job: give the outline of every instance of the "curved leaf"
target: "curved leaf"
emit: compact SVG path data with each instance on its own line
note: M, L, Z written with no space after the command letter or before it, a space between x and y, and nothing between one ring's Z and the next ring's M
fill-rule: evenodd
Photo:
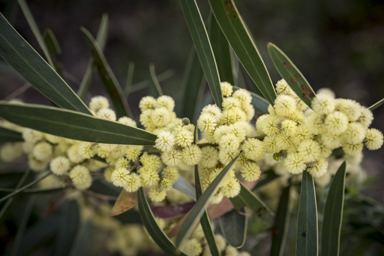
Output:
M145 196L142 186L137 192L138 200L138 204L141 217L144 225L149 234L156 243L163 251L169 255L175 256L180 255L186 256L184 253L180 253L172 242L158 225L150 209L149 205Z
M64 79L64 73L63 66L59 62L55 56L61 54L61 49L59 45L55 36L54 35L52 30L50 29L45 29L44 32L44 41L45 43L52 60L54 69L55 69L58 74Z
M16 31L6 20L0 13L0 56L22 76L27 81L49 99L60 107L81 112L87 114L92 114L86 106L66 83L56 72Z
M222 1L214 0L209 0L212 11L223 33L227 39L238 58L251 78L259 88L265 98L272 104L276 98L276 94L271 79L263 61L235 5L233 0Z
M149 89L150 89L150 95L156 98L163 95L163 93L160 85L156 75L155 68L154 64L152 62L149 66L149 70L151 79L151 85Z
M177 181L173 184L173 188L183 193L191 198L195 201L196 201L196 196L195 191L193 187L183 176L179 175L179 177Z
M250 93L252 98L252 102L251 103L255 110L255 115L268 113L268 109L269 103L264 99L258 95L252 92L248 92ZM233 87L233 88L235 91L243 88L241 88L234 86Z
M223 100L220 84L220 79L215 59L205 26L196 2L196 0L180 0L180 2L186 21L194 43L196 51L200 61L203 70L216 105L221 109Z
M21 133L11 130L6 128L0 127L0 143L5 142L20 142L24 141L24 140Z
M133 93L149 87L151 83L151 79L147 79L137 83L133 84L129 92L129 93ZM175 73L176 72L172 69L170 69L158 75L157 78L159 82L165 81L171 78ZM127 91L126 93L128 93Z
M85 100L93 75L95 67L94 61L94 57L91 57L88 63L88 65L85 73L83 77L77 94L83 100ZM103 50L105 46L107 38L108 30L108 16L107 14L103 14L100 25L97 35L96 40L101 50Z
M300 99L310 107L311 107L311 102L316 95L312 88L306 79L303 75L283 51L282 51L275 45L271 43L268 43L268 50L271 58L276 68L281 76L288 84Z
M273 227L272 228L272 240L271 251L270 256L281 256L283 255L288 229L290 212L289 211L290 187L290 183L286 188L283 189L281 194L279 203Z
M132 86L134 71L135 67L135 63L131 62L130 61L127 74L127 78L124 90L124 94L127 98L128 96Z
M109 65L100 47L89 31L84 28L80 28L86 39L89 48L91 52L94 59L94 62L97 68L104 85L110 97L118 117L127 116L132 117L132 115L125 97L120 85Z
M219 218L219 222L221 231L224 237L229 244L237 248L239 248L243 246L245 242L246 237L247 225L247 218L244 207L239 210L240 211L233 210L225 214Z
M344 162L339 168L334 177L330 186L325 206L321 240L321 255L325 256L328 255L339 255L340 245L340 235L341 231L343 210L344 202L345 178L346 172L346 162Z
M384 98L374 104L367 109L370 109L371 111L381 106L384 102Z
M135 206L137 205L137 192L128 192L124 189L123 189L120 194L115 203L110 213L110 216L115 216L123 213L131 209Z
M30 104L13 104L5 103L0 101L0 117L19 125L58 136L77 140L101 143L136 145L155 145L156 135L137 128L124 125L119 123L101 119L69 110L65 110L56 108Z
M186 240L191 234L193 230L203 214L205 213L210 200L216 192L224 178L233 165L237 161L238 157L239 159L240 153L236 158L231 161L220 173L213 181L208 187L202 195L197 201L195 205L187 216L185 220L180 229L175 241L175 245L179 248L181 248Z
M296 251L296 256L318 256L318 219L317 206L315 194L315 188L313 179L311 175L306 171L304 171L303 174L301 186L299 207L298 216Z

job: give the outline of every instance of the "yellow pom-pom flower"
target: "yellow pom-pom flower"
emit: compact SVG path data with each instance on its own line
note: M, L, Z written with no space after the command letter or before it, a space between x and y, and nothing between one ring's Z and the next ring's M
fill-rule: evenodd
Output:
M317 178L321 177L325 174L326 174L328 167L328 161L324 160L319 160L321 161L316 161L309 169L308 167L308 171L313 177Z
M347 99L339 99L337 102L337 109L341 112L346 115L349 121L355 121L360 117L362 110L362 108L360 104L353 100Z
M200 148L196 145L192 145L190 146L185 148L182 152L182 159L185 164L190 165L195 165L199 163L202 157L202 152Z
M58 156L60 157L57 157L50 162L50 168L53 173L57 175L62 175L67 174L71 166L71 164L68 158L62 156Z
M383 143L383 136L382 132L376 129L373 128L366 131L365 138L366 147L370 150L376 150L382 147Z
M160 179L160 177L157 171L152 169L150 169L145 166L140 169L140 175L142 182L143 186L148 187L154 185L158 183Z
M177 169L177 168L169 166L167 166L167 167L163 169L162 176L164 178L169 180L172 184L177 181L179 177L179 173Z
M351 144L356 144L360 143L364 140L365 134L365 130L363 126L361 124L357 123L349 123L347 128L343 134L341 135L344 142Z
M240 192L241 187L240 184L237 179L233 178L226 182L226 184L220 188L220 192L224 194L223 195L229 198L232 198L238 195Z
M263 142L257 139L253 138L249 138L249 139L245 141L241 147L241 151L242 150L245 157L251 160L255 161L260 160L264 157L265 153L264 144Z
M125 187L127 183L129 175L129 170L125 168L118 168L120 169L116 169L112 174L111 179L113 184L118 187Z
M52 145L46 142L40 142L34 146L33 151L33 155L37 160L42 161L50 159L52 155L53 151Z
M336 135L340 134L346 130L348 126L348 119L345 114L341 113L343 112L335 111L327 116L325 119L324 123L326 127L328 132L332 134Z
M235 158L240 154L240 150L239 149L234 151L229 151L222 149L221 149L219 153L219 159L222 164L226 165L228 164Z
M171 120L171 115L169 111L165 108L158 108L154 110L151 115L151 119L154 125L158 127L163 127L167 125Z
M177 150L173 149L175 150L167 151L169 152L164 152L161 156L161 158L164 163L165 164L169 166L176 166L181 162L182 158L182 156L181 151Z
M116 116L115 112L111 109L107 108L102 108L104 109L100 109L97 113L96 116L99 118L111 121L116 121Z
M334 98L329 96L325 94L319 94L321 95L316 95L318 96L314 98L311 105L313 110L317 113L320 114L328 114L333 112L335 108L335 102Z
M210 105L205 106L202 110L201 115L205 114L209 114L216 118L216 121L219 121L221 116L221 110L215 105L210 104Z
M69 173L69 175L73 183L76 188L82 190L86 189L90 187L92 183L92 178L90 174L88 169L85 167L80 165L76 165Z
M240 108L241 106L241 104L238 99L234 98L224 98L223 103L223 109L226 110L230 110L234 108Z
M170 132L166 131L163 131L159 133L155 142L155 147L160 150L164 152L166 152L172 150L175 144L175 139L174 135Z
M134 161L140 156L142 148L143 148L142 146L130 145L128 145L125 152L127 159L131 161Z
M160 187L161 186L155 186L149 191L148 195L150 199L154 202L160 202L164 200L167 194L165 189Z
M356 144L344 143L342 147L343 150L345 154L352 156L356 156L360 154L361 153L363 148L363 144L361 143Z
M141 99L139 103L139 107L141 110L143 112L147 110L152 110L156 108L157 103L156 99L155 99L151 96L146 96Z
M280 120L278 117L270 115L266 115L268 116L263 119L262 131L269 136L272 136L278 133L279 133L280 129L279 128Z
M108 99L102 96L96 96L92 98L89 104L90 109L96 113L97 112L101 109L108 108L109 108L109 103Z
M174 135L176 140L176 144L182 147L187 147L191 145L193 141L193 133L190 131L184 128L179 128L174 131Z
M172 97L165 95L163 95L157 98L157 106L161 108L165 108L172 112L174 110L175 104L174 99L173 101Z
M219 152L215 148L210 146L207 146L202 148L202 154L201 165L204 167L211 168L215 167L219 159Z
M88 159L93 157L96 153L92 146L92 143L87 142L83 142L79 144L78 148L78 152L81 157L85 159Z
M128 192L134 192L138 190L141 186L141 180L140 176L135 173L133 173L129 175L125 186L124 185L124 189Z
M187 240L185 244L184 245L182 250L187 254L185 255L193 256L197 256L201 254L203 249L201 244L197 239L193 238L188 240Z
M216 123L217 121L215 117L210 114L206 113L208 114L203 114L199 117L198 122L198 127L201 131L205 132L209 132L214 131L214 130L216 127Z
M294 98L290 96L286 95L278 95L275 101L274 108L276 112L279 116L288 116L291 114L295 111L296 111L296 103Z
M137 126L136 122L132 119L128 117L124 117L126 116L122 117L121 116L118 120L118 124L119 123L129 126L133 127L137 127Z
M22 133L22 136L25 142L29 142L33 144L34 144L39 141L43 139L43 133L42 133L38 131L26 128L25 128Z
M318 142L317 142L313 140L305 140L299 144L298 149L299 154L301 155L304 161L309 162L318 160L318 159L320 156L321 152L321 148Z
M242 167L241 172L242 177L247 181L249 181L249 182L258 180L261 174L260 168L256 163L252 162L248 162Z
M281 124L281 132L285 135L290 136L294 136L296 132L297 128L296 122L295 122L291 120L284 120Z
M310 133L315 134L315 135L324 133L327 130L325 125L323 122L323 116L314 112L313 112L306 118L305 123L306 126Z
M238 89L233 93L232 97L238 100L242 105L245 104L250 104L252 100L251 94L248 91L244 89Z
M302 173L306 168L306 165L303 158L301 154L297 153L289 153L287 157L284 162L284 164L288 172L292 174L298 174Z
M234 151L238 149L240 145L240 142L237 137L233 134L229 134L222 136L222 137L219 144L220 144L220 148L225 150L233 152Z
M224 97L230 97L232 95L233 89L231 84L227 82L221 82L220 85L222 93Z

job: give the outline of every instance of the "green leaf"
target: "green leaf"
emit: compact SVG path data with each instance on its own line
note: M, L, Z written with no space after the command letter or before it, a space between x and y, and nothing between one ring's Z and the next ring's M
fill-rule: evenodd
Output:
M250 93L252 98L252 102L251 103L255 110L255 115L268 113L268 109L269 103L264 99L258 95L252 92L248 92ZM241 88L234 86L233 87L234 91L235 91L243 88Z
M284 52L280 50L277 46L271 43L268 43L268 48L269 54L275 66L282 78L284 78L287 83L301 100L311 108L311 103L313 99L316 95L312 88L306 79L290 59L286 56Z
M151 79L150 94L152 96L156 98L163 95L163 93L160 85L158 80L157 79L156 73L155 71L155 67L153 63L152 62L149 66L149 70Z
M233 0L224 1L210 0L209 1L212 11L223 33L245 69L251 78L258 87L266 99L272 104L276 98L276 94L271 79L263 61L236 7Z
M53 66L57 73L64 79L64 71L62 66L56 58L56 55L61 54L61 49L59 45L55 36L54 35L52 30L50 29L45 29L44 32L44 41L46 45L54 66Z
M196 201L196 197L195 190L193 187L183 176L179 175L179 177L177 181L173 184L173 188L183 193L191 198L195 201Z
M147 79L132 85L132 87L129 92L129 93L133 93L139 91L148 87L152 84L151 79ZM159 82L162 82L167 80L173 76L174 76L175 72L173 69L170 69L158 75L157 78Z
M345 179L346 173L346 164L345 162L341 165L333 178L328 194L325 206L321 240L321 255L325 256L328 255L339 255L340 247L340 237L342 222L343 211L344 201Z
M30 104L13 104L5 103L0 101L0 117L19 125L58 136L77 140L101 143L135 145L154 145L157 137L153 134L141 129L102 119L69 110L60 109Z
M204 75L203 71L196 52L194 48L192 48L188 58L187 65L184 74L182 86L183 88L183 97L181 109L181 116L189 118L191 122L195 123L197 119L198 112L198 108L201 102L204 91L205 82Z
M214 195L219 187L222 181L235 162L236 162L240 155L240 153L236 158L231 161L220 173L213 181L208 187L202 195L197 201L195 205L187 216L184 222L181 226L175 241L177 248L182 248L182 247L187 238L188 239L199 220L206 210L210 200Z
M86 114L92 114L86 106L66 83L56 72L52 67L48 65L42 57L26 42L6 20L1 14L0 16L0 56L11 66L28 82L49 99L60 107L68 109L82 112Z
M304 171L302 179L300 195L300 201L299 206L298 217L296 251L296 255L299 256L305 255L306 256L318 255L318 219L317 206L315 194L315 189L314 182L311 175L306 171Z
M221 30L214 16L210 14L210 31L209 29L210 40L214 54L218 69L220 77L220 81L224 82L225 81L231 84L231 85L235 85L233 61L231 50L229 46L228 42Z
M381 106L384 102L384 98L382 99L368 108L369 109L372 111L373 110Z
M93 75L95 68L94 59L95 58L91 57L88 63L88 65L85 73L82 80L79 88L78 93L77 93L82 100L85 100ZM108 16L107 14L103 14L97 36L96 40L101 50L103 50L105 46L107 38L108 30Z
M272 228L272 243L270 256L282 256L284 251L285 244L288 230L290 212L289 211L290 187L290 183L286 188L283 189L281 194L279 203L273 227Z
M184 253L180 253L172 242L158 225L152 213L144 193L142 186L137 192L138 198L138 205L141 217L144 225L149 234L155 242L166 254L171 255L185 255Z
M0 143L5 142L20 142L24 141L24 140L21 133L11 130L6 128L0 127Z
M23 13L40 47L44 53L49 63L53 68L54 66L54 65L48 50L47 46L46 46L43 38L38 27L30 10L25 0L18 0L18 2Z
M127 74L127 78L124 90L124 94L127 98L128 96L132 86L134 71L135 67L135 63L131 62L130 61Z
M219 223L221 231L224 237L229 244L237 248L239 248L243 246L245 242L246 237L247 225L247 218L244 207L239 210L240 211L233 210L225 214L219 218Z
M132 117L132 115L127 102L120 85L114 74L111 69L101 49L98 44L88 30L81 28L81 32L82 31L86 39L89 48L91 52L94 59L94 62L97 68L102 81L110 97L118 117L127 116Z
M259 197L246 188L242 183L241 186L241 190L239 194L239 195L234 198L231 198L231 201L236 209L238 210L242 207L247 206L253 211L255 215L261 219L265 225L271 227L273 223L274 214Z
M196 0L180 0L180 2L186 21L194 43L196 51L206 78L213 97L216 104L221 109L223 100L220 84L220 79L214 55L208 36L204 23L197 5Z
M211 224L207 211L205 210L200 220L201 225L206 239L210 249L211 254L214 256L218 256L220 255L215 239L214 232L213 232ZM200 178L197 164L195 167L195 180L196 196L198 200L202 194L202 193Z

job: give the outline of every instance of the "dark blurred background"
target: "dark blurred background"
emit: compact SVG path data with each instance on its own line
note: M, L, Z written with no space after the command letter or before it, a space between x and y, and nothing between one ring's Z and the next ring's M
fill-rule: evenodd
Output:
M285 52L299 68L315 90L324 87L332 88L338 97L353 98L367 107L384 97L384 1L376 0L329 0L315 1L293 0L280 1L272 0L238 0L236 4L252 34L274 82L280 79L267 53L266 46L267 42L273 42ZM155 63L157 75L170 70L175 73L171 78L160 83L165 93L179 98L183 74L192 43L178 0L131 0L127 1L119 0L102 1L98 0L32 0L27 2L41 31L50 27L59 41L62 52L58 59L63 65L67 74L65 78L76 92L85 72L90 56L83 36L79 29L83 25L95 36L103 13L109 13L109 34L105 52L106 57L121 84L125 83L129 62L135 62L134 84L147 79L149 75L148 67L149 63ZM16 1L0 0L0 10L18 31L37 51L41 51ZM383 151L366 152L365 168L372 174L379 174L380 178L366 193L381 201L383 200L382 172L384 165L382 158ZM0 76L0 98L4 99L23 86L24 81L11 73L13 71L1 63ZM33 89L28 89L17 97L27 102L50 104L40 93ZM137 116L137 106L140 98L148 93L147 88L130 94L129 101ZM374 111L375 120L372 126L384 131L384 107ZM105 94L98 75L94 76L89 95ZM207 1L198 0L203 17L207 19L209 15L209 7Z

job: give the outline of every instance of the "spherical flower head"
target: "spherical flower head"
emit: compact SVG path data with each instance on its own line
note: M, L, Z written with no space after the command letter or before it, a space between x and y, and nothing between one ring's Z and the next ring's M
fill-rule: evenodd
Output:
M323 122L324 120L322 119L324 119L322 115L316 113L316 112L312 112L307 118L306 117L305 124L310 133L315 134L321 134L327 131L326 127Z
M263 143L264 141L264 149L269 153L274 153L280 151L277 144L276 136L267 136L266 138L265 136Z
M143 166L147 167L148 168L156 171L160 171L161 167L162 169L163 164L159 156L155 155L152 155L145 153L141 156L140 160Z
M128 117L124 116L125 117L121 117L118 119L118 123L119 123L129 126L133 127L137 127L137 126L136 122L132 119Z
M62 140L62 138L61 137L49 134L45 134L44 137L45 135L46 140L52 144L59 144Z
M234 108L240 108L241 106L241 104L239 100L235 98L224 98L223 103L223 109L226 110L230 110Z
M62 175L67 174L71 166L71 164L68 158L62 156L58 156L60 157L57 157L50 162L50 169L54 174L58 175Z
M182 152L182 159L185 164L190 165L195 165L199 163L202 157L202 150L196 145L192 145L190 146L185 148Z
M264 128L265 120L265 119L270 116L268 115L264 114L266 115L261 115L261 116L257 118L255 126L256 126L256 130L261 136L261 134L265 134Z
M197 239L193 238L188 240L187 240L184 245L182 251L183 249L183 252L190 256L197 256L201 254L203 249L201 244Z
M176 166L181 162L182 158L182 156L181 151L173 149L173 150L166 152L164 152L161 156L161 158L164 163L165 164L169 166Z
M290 96L286 95L278 95L275 101L274 108L278 116L289 116L292 112L296 111L296 103L294 98Z
M20 157L23 153L22 147L21 143L6 143L0 147L0 159L5 162L11 162L15 160Z
M52 145L46 142L40 142L34 146L33 151L33 155L37 160L42 161L50 159L52 155L53 151Z
M142 146L128 145L126 150L125 153L128 160L133 161L134 161L140 156L142 148L143 148Z
M222 149L221 149L219 153L219 159L222 164L226 165L228 164L240 154L240 149L238 149L234 151L229 151Z
M374 118L371 110L367 109L369 108L362 107L362 111L360 116L357 121L358 123L362 124L364 128L368 128L371 124Z
M233 89L231 84L227 82L221 82L220 85L222 93L224 97L230 97L232 95Z
M277 90L278 94L282 94L291 95L292 93L292 91L290 87L287 82L283 79L279 80L276 84L276 92Z
M321 152L321 148L318 142L317 142L313 140L305 140L299 144L298 149L299 154L300 154L305 162L317 161L320 156Z
M176 144L179 146L183 147L187 147L191 145L194 137L192 132L188 130L183 127L184 128L179 128L174 131L174 135L176 140Z
M111 121L116 121L116 116L115 112L111 109L107 108L102 108L104 109L100 109L97 113L96 116L99 118Z
M221 116L221 112L220 108L213 104L210 104L206 106L202 109L201 115L205 114L209 114L215 117L217 122L218 121L219 121Z
M237 137L233 134L229 134L222 136L222 137L219 144L221 149L222 149L233 152L234 151L235 151L239 148L240 144L240 142Z
M143 186L148 187L152 186L158 183L160 179L160 177L157 171L148 168L144 166L140 170L140 175L142 182Z
M252 100L252 96L251 95L247 90L243 89L238 89L233 93L232 97L238 100L242 105L245 104L251 104Z
M164 108L165 108L172 112L174 110L175 104L174 99L173 101L172 97L165 95L163 95L157 98L157 107Z
M252 162L249 162L244 165L243 166L241 170L241 175L246 181L250 181L249 182L258 180L261 174L260 168L256 163Z
M276 140L276 144L278 149L281 150L287 150L291 149L294 145L294 144L290 136L285 135L280 133L281 134L279 134L275 136Z
M321 140L323 144L327 147L332 150L338 148L342 146L341 139L339 135L335 135L330 133L326 133L321 135Z
M37 172L42 171L46 169L49 163L48 161L40 161L34 158L34 157L31 153L28 157L28 164L30 169Z
M147 129L153 129L155 126L152 117L152 113L153 115L154 110L150 109L142 112L140 116L140 123Z
M348 119L346 115L341 112L337 111L336 111L326 116L324 123L326 127L328 132L335 135L338 135L342 133L347 129L348 125Z
M238 256L239 253L235 247L228 245L225 251L225 255L228 256Z
M373 129L368 129L365 135L365 139L366 147L370 150L376 150L382 147L383 143L383 136L382 132L376 129L372 128Z
M101 109L105 108L109 108L109 103L108 99L103 96L96 96L92 98L89 104L90 109L96 113L97 112Z
M150 199L154 202L160 202L164 200L167 194L165 189L160 187L161 186L155 186L149 191L148 195Z
M123 168L128 169L129 165L129 164L128 160L124 157L122 157L118 159L117 160L115 164L115 169L118 169Z
M295 122L296 122L297 125L301 125L304 124L306 116L305 116L303 112L299 111L297 111L293 112L290 116L287 117L291 120Z
M204 132L210 132L215 130L217 123L217 121L215 117L209 114L203 114L199 117L197 125L199 129Z
M171 166L167 166L167 167L163 169L162 176L165 179L169 180L172 184L177 181L179 177L179 173L177 169L177 168Z
M89 159L93 157L96 153L92 146L92 143L87 142L83 142L79 144L78 149L78 153L81 157L85 159Z
M202 157L201 162L200 162L202 166L207 168L211 168L215 167L219 159L219 154L218 150L213 147L209 146L208 146L201 148L202 152Z
M345 154L352 156L356 156L360 154L362 154L361 153L363 149L363 143L353 144L348 143L344 143L342 146L342 148Z
M291 120L284 120L281 124L281 133L287 136L294 136L297 130L297 126L296 122L295 122Z
M217 128L214 133L214 140L216 143L220 143L222 137L227 134L230 133L230 130L229 126L225 125L224 125L217 127Z
M124 185L124 189L128 192L134 192L138 190L141 186L141 180L140 176L135 173L133 173L129 175L125 186Z
M39 141L43 139L43 133L42 133L38 131L27 128L25 128L22 133L22 136L25 142L29 142L33 144L34 144Z
M344 142L351 144L356 144L360 143L364 140L365 136L365 130L363 126L361 124L357 123L349 123L347 128L343 134L342 133L342 138Z
M303 172L306 168L306 165L302 156L298 153L289 153L287 157L284 162L284 164L288 172L292 174L299 174Z
M280 121L280 119L276 116L269 115L264 119L263 120L263 129L262 127L263 132L269 136L272 136L278 134L280 131L279 127Z
M68 149L67 153L69 160L73 163L79 163L85 160L79 153L79 147L80 143L75 143Z
M244 113L245 113L246 117L246 121L248 121L252 120L255 116L255 110L253 106L251 105L246 105L242 104L241 108Z
M256 161L263 159L265 154L264 143L261 141L257 139L253 138L249 138L242 144L241 149L243 151L243 155L247 158L251 160Z
M235 107L236 108L232 108L231 111L233 111L235 123L238 122L242 122L247 121L247 118L245 113L241 108Z
M129 170L125 168L118 168L120 169L116 169L112 174L111 179L113 184L118 187L125 187L127 183L129 175Z
M317 178L321 177L325 174L326 174L328 167L328 161L327 161L323 159L318 161L316 161L309 169L308 167L308 171L313 177Z
M336 103L334 98L329 96L325 94L319 94L321 95L316 95L318 96L314 98L311 105L313 110L317 113L320 114L328 114L332 113L335 109L335 105Z
M159 133L155 142L155 147L160 150L164 152L168 152L168 151L172 150L175 144L175 138L171 132L165 131L163 131Z
M241 188L240 184L236 178L232 179L223 186L220 188L220 192L224 194L223 195L229 198L232 198L237 196L240 192Z
M82 190L86 189L90 187L92 183L92 178L87 168L81 165L76 165L69 173L69 175L73 183L76 188Z
M143 112L147 110L151 110L155 109L157 105L157 101L151 96L146 96L141 99L139 103L139 107L142 113Z
M220 123L225 125L229 125L234 123L236 122L237 118L236 114L234 110L224 110L221 116ZM245 117L245 113L243 111L244 115Z
M346 115L349 121L355 121L360 117L362 110L362 108L360 104L353 100L347 99L339 99L341 100L337 101L337 108L338 110Z
M229 126L230 129L229 130L230 133L235 135L240 142L244 140L245 139L247 134L247 130L248 126L246 125L249 123L245 122L236 122L236 123Z
M164 108L157 108L152 112L151 117L153 124L158 127L163 127L167 125L168 125L171 120L171 115L168 109Z
M317 91L317 95L325 95L332 98L335 98L335 93L329 88L322 88Z

